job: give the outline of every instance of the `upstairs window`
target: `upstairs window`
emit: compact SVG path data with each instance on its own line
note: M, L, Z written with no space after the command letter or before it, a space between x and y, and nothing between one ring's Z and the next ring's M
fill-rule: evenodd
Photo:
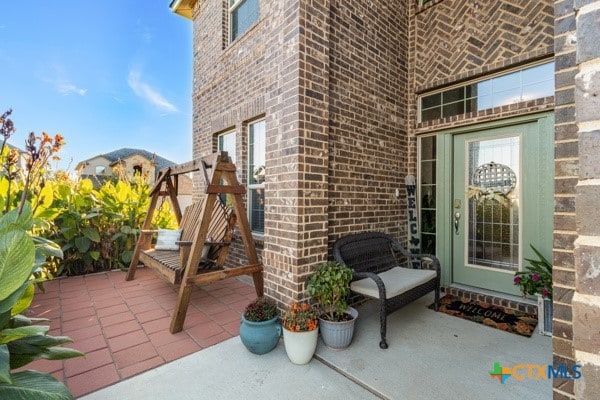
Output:
M142 166L140 165L136 165L134 166L133 167L134 175L139 175L141 176L143 171L142 170Z
M95 174L98 175L104 175L106 172L106 167L104 166L96 166L95 169Z
M250 28L253 24L257 22L259 17L259 0L229 0L230 42L235 40Z

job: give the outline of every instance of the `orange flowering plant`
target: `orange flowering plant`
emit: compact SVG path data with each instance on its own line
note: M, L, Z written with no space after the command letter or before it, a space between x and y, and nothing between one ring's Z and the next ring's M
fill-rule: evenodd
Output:
M283 327L290 331L311 331L317 329L318 325L317 311L306 303L302 303L294 302L294 304L288 307L282 317L282 323Z

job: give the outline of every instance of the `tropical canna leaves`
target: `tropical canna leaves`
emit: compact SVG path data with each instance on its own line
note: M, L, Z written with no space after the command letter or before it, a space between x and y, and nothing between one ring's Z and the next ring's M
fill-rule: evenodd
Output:
M11 294L21 287L31 274L35 259L35 248L32 239L24 230L8 226L0 229L0 283L0 301L5 299Z
M0 383L0 399L36 400L71 400L73 397L64 384L50 375L35 371L22 371L11 375L12 382L10 385L5 383Z

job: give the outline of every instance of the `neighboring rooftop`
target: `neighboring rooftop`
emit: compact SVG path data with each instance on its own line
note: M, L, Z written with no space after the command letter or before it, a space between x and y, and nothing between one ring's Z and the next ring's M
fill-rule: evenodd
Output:
M150 160L154 159L156 170L159 170L171 166L175 165L176 163L143 149L122 148L108 153L98 155L105 158L114 163L120 160L122 160L136 154L138 154Z

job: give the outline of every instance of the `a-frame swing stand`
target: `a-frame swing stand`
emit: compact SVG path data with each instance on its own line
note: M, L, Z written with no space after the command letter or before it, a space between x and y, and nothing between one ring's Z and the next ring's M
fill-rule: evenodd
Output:
M205 184L205 191L206 195L199 220L191 225L195 231L192 236L191 246L181 281L177 302L170 326L170 333L176 333L182 330L194 285L212 282L241 275L252 275L256 292L259 297L263 295L263 285L262 266L258 259L247 216L242 196L246 191L245 187L238 182L235 172L236 168L228 156L226 152L220 152L204 158L161 170L154 187L150 194L150 203L147 215L142 227L142 231L149 229L160 196L168 195L173 206L173 210L179 223L183 220L177 197L178 175L196 171L202 171ZM247 255L248 265L231 268L210 269L206 270L199 268L203 252L216 204L220 195L227 194L231 196L235 215L239 230ZM133 280L140 258L140 254L147 245L147 241L142 234L136 246L129 268L126 280ZM228 248L227 244L221 251L219 258L224 260Z

